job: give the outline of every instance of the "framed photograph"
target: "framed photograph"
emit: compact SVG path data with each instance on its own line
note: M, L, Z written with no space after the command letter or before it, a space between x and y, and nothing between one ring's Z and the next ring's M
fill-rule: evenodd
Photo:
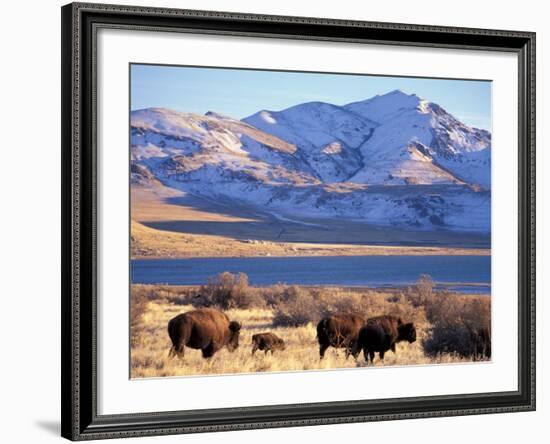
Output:
M73 3L62 7L62 436L76 440L523 411L535 410L535 34L525 32Z

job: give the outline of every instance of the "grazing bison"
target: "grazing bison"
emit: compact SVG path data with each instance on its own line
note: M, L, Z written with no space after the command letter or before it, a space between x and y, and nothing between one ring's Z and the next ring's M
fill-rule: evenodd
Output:
M317 337L319 344L320 359L323 359L325 352L329 346L346 349L346 359L352 351L359 331L365 321L363 317L352 314L336 314L324 318L317 324ZM353 352L354 357L358 356L357 353Z
M276 335L270 332L262 333L256 334L252 336L252 355L259 349L264 351L266 355L269 350L272 355L275 350L285 350L286 346L284 340L280 338Z
M169 355L183 357L185 346L195 349L201 349L203 358L209 358L226 345L229 351L233 351L239 346L239 336L241 325L235 321L230 321L226 314L218 310L210 308L203 308L184 313L177 316L170 320L168 324L168 331L172 344Z
M412 343L416 341L416 329L413 323L408 323L404 324L400 318L393 316L384 315L367 319L366 323L360 330L352 352L356 356L362 349L367 363L370 361L373 362L375 352L378 352L381 360L383 360L385 352L392 350L395 354L395 343L405 341Z

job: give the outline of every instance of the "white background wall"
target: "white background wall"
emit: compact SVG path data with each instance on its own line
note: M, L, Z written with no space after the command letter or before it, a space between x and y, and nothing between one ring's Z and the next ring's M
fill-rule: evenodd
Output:
M60 201L60 7L64 2L53 0L12 2L3 2L0 47L0 199L1 206L0 231L0 294L3 303L0 307L0 435L3 442L45 443L59 440L60 382ZM544 274L544 253L548 252L548 237L543 234L543 224L548 222L548 207L542 200L548 193L549 180L543 177L549 158L544 152L544 123L550 99L544 76L550 42L547 28L550 16L543 8L544 2L534 0L487 2L464 0L457 2L406 0L379 2L363 2L344 0L326 2L286 0L267 2L247 0L129 1L117 0L119 3L288 15L306 15L350 19L537 31L538 194L538 318L537 327L538 349L538 412L346 425L222 433L142 439L138 442L186 442L212 443L219 439L242 443L301 442L337 442L351 438L369 441L388 438L390 442L455 443L491 441L520 442L529 437L535 442L542 442L550 415L550 385L545 382L543 374L547 368L549 329L544 327L544 319L550 319L549 306L542 299L548 286Z

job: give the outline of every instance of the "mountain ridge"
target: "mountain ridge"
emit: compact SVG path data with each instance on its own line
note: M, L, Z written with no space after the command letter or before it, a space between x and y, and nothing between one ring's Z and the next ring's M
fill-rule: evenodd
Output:
M405 226L417 229L439 229L488 231L490 227L490 183L491 137L489 131L468 127L438 105L412 94L396 91L340 106L322 102L305 102L280 111L261 110L241 120L212 111L205 114L183 113L162 108L149 108L131 112L131 162L141 166L133 169L132 180L141 186L153 177L167 186L209 198L240 201L283 214L322 217L349 217L376 224Z

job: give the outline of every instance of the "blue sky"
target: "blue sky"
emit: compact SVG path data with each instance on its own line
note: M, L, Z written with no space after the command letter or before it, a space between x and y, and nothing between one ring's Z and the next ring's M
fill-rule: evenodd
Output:
M491 130L491 82L439 79L373 76L369 75L348 75L209 68L131 64L131 109L135 110L150 107L164 107L179 111L203 114L208 111L214 111L241 119L263 109L278 111L303 102L320 101L340 105L369 98L377 94L383 94L399 88L407 93L414 93L423 98L436 103L468 125Z

